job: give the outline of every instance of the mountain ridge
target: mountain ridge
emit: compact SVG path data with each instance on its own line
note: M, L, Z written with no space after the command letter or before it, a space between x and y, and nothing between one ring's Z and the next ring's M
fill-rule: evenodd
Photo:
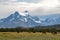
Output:
M17 11L14 14L12 14L6 18L8 18L0 19L0 25L1 27L10 27L11 26L11 27L18 27L18 26L32 27L32 26L35 26L39 24L37 22L35 22L35 20L32 18L32 16L29 15L28 11L25 11L25 13L20 13ZM26 14L25 14L26 13Z
M33 16L29 15L29 13L30 12L26 11L22 13L17 12L19 11L14 11L16 12L7 17L2 19L0 19L0 27L5 27L3 28L8 27L6 28L13 27L19 27L17 26L30 27L40 26L44 26L53 25L60 24L60 15L59 14L55 15L48 15L44 17L42 16L43 17Z

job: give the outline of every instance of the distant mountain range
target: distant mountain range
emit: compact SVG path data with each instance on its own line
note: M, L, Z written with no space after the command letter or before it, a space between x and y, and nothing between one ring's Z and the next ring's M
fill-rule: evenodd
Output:
M29 27L40 26L44 26L53 25L60 24L60 14L49 15L45 16L33 16L29 15L29 13L30 12L26 11L23 13L19 13L18 11L14 11L16 12L7 17L2 19L0 19L0 27L4 28L8 27L6 28L11 28L12 26L12 28L21 26L24 27Z

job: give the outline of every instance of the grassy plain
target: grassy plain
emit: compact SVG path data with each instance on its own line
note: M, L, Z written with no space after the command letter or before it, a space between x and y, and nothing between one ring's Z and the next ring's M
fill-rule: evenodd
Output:
M60 34L53 34L49 33L45 34L39 33L34 33L22 32L18 34L17 32L0 32L0 40L60 40Z

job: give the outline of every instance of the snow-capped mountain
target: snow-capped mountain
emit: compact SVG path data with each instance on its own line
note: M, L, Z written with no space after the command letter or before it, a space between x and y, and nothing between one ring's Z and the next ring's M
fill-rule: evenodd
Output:
M18 11L14 11L16 12L12 14L6 18L2 19L0 19L0 27L16 27L20 26L27 27L31 27L34 26L32 27L40 25L41 21L39 20L34 19L32 16L30 16L28 11L22 12L24 13L19 13Z
M49 15L42 17L44 16L40 17L40 21L43 23L40 25L44 26L53 25L60 24L60 14L51 14L53 15Z
M6 28L13 27L11 28L16 27L23 26L24 27L28 27L41 26L46 26L51 25L60 24L60 14L56 14L58 15L54 14L54 15L42 16L38 17L40 16L33 16L29 15L29 12L27 11L23 12L23 13L16 11L14 13L7 17L2 19L0 19L0 27L5 27L3 28L8 27Z

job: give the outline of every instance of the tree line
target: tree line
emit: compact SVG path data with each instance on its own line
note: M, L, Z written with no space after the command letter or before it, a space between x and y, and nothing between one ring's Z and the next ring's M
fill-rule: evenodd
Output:
M32 33L30 32L36 33L37 32L41 32L46 34L46 32L54 34L56 34L60 32L60 25L53 25L51 26L41 26L31 27L27 28L23 27L19 26L21 27L11 28L0 28L0 32L18 32L16 33L23 32L27 32Z

